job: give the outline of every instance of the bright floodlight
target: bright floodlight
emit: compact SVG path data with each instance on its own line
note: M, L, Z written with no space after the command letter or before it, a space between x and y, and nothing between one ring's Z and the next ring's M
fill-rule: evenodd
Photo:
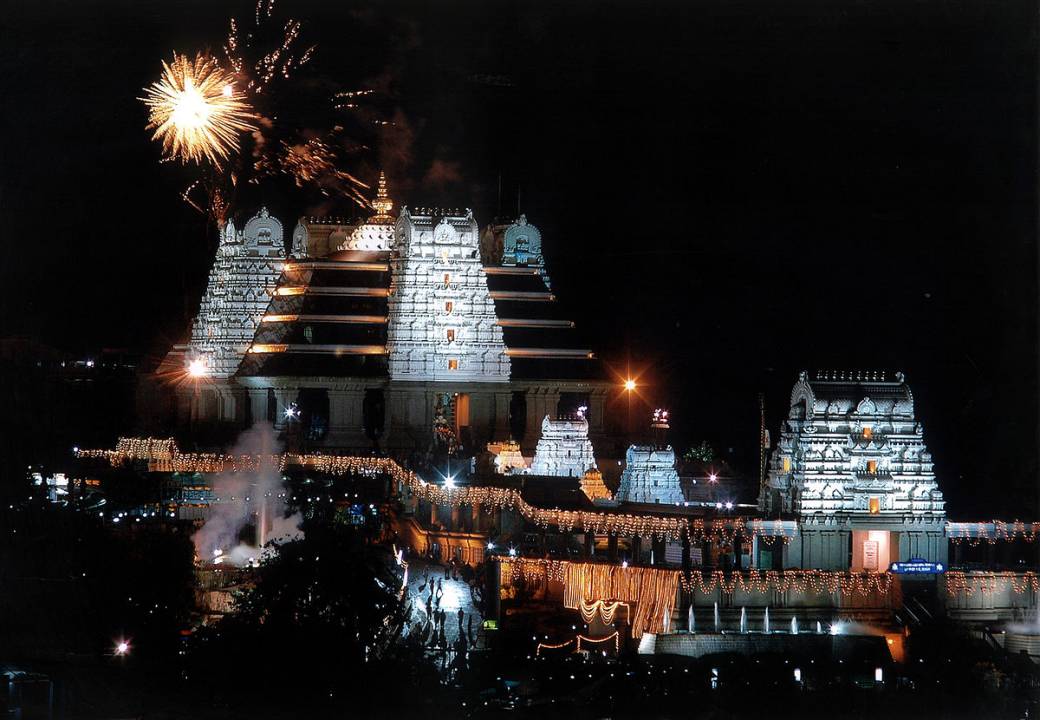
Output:
M295 418L299 416L299 411L296 405L292 404L287 407L284 411L284 416L287 420Z
M717 481L718 477L714 472L709 474L709 481L713 483Z
M445 487L450 489L455 487L455 479L453 475L450 475L445 477L444 483Z
M129 642L122 640L117 643L115 650L115 654L121 656L127 655L129 651L130 647Z
M205 376L208 371L207 365L204 359L200 358L192 359L188 366L188 373L191 377L198 378Z
M624 384L624 389L630 392L635 390L637 386L635 379L627 379Z

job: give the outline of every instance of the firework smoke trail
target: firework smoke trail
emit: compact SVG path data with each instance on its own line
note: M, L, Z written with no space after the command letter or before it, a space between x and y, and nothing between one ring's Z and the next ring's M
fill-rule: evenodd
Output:
M251 108L242 94L235 89L233 76L222 69L216 61L201 53L193 59L174 53L172 64L163 63L162 77L146 89L142 100L149 109L149 129L154 129L153 139L161 140L166 159L177 159L186 164L192 162L200 165L205 161L218 168L240 149L240 134L254 130Z

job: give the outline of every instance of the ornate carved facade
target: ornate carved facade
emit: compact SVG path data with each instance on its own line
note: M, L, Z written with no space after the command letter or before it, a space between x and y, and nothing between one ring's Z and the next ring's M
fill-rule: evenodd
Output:
M616 498L619 502L672 504L684 502L684 498L679 477L675 467L675 454L672 447L638 446L633 445L628 448L626 455L626 463Z
M767 479L760 493L759 506L769 515L793 515L798 519L800 539L788 549L788 563L829 569L850 567L855 570L884 571L894 561L918 558L945 563L947 558L945 534L945 504L934 473L932 458L924 443L922 426L915 416L913 395L901 372L888 379L883 373L858 371L818 373L813 380L804 371L792 389L789 413L769 463Z
M411 214L406 207L397 221L396 250L393 259L389 299L388 352L391 379L423 381L440 380L507 382L510 376L510 363L479 253L477 224L470 210L465 215Z
M804 371L792 390L789 415L769 465L768 481L759 500L765 510L807 515L844 513L884 515L905 514L945 516L944 501L934 475L932 457L924 444L922 424L915 419L913 395L899 372L893 380L883 380L879 373L841 373L810 380Z
M270 301L283 267L285 257L282 224L264 208L247 222L243 230L237 232L231 220L225 225L205 293L192 328L188 352L189 359L200 359L205 362L208 374L218 378L227 377L235 373L253 338L261 318Z
M589 424L584 418L553 420L545 416L541 425L541 437L538 442L531 468L531 474L582 478L589 469L596 469L593 447L589 439Z

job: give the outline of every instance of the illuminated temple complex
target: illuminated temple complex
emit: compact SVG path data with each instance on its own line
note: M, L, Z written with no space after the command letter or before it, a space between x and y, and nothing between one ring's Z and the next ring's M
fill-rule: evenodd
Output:
M451 434L451 443L470 449L515 438L528 452L538 443L543 419L569 416L584 406L592 441L618 434L603 412L608 389L595 354L581 341L573 322L560 312L542 259L540 231L522 215L515 223L481 229L470 210L405 208L395 215L385 179L381 176L371 216L357 220L327 217L299 219L286 255L283 224L263 209L239 230L230 220L222 231L213 268L188 343L174 347L154 376L158 381L192 369L201 383L156 383L146 400L155 428L244 428L258 420L269 420L280 430L295 422L311 447L353 449L426 450L433 438Z
M240 228L228 221L188 341L171 349L155 374L141 414L156 437L197 438L216 428L227 428L225 449L240 430L268 420L285 448L284 467L297 464L315 486L340 476L380 481L379 493L394 513L399 540L415 554L486 568L491 617L507 620L526 603L579 613L591 632L639 645L640 651L697 654L772 648L770 625L826 635L848 621L871 623L898 648L902 631L926 612L968 623L1006 622L1036 615L1040 583L1032 572L972 574L995 563L993 554L977 556L998 541L1035 537L1040 525L950 522L910 387L902 374L856 371L801 373L795 381L775 448L762 447L764 467L745 497L714 475L693 478L669 442L667 411L654 411L651 442L626 436L607 404L622 391L604 377L597 358L559 307L547 273L540 231L525 218L481 227L470 210L403 207L397 213L382 177L369 216L359 220L302 217L287 239L280 221L262 209ZM174 473L165 512L184 521L205 521L204 475L234 469L241 458L177 454L168 440L158 456L151 440L92 456L147 461L149 470ZM758 631L757 646L735 638Z

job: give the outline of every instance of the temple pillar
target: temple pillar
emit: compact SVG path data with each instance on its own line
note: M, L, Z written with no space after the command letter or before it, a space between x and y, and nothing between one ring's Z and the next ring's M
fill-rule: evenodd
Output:
M471 507L471 532L480 532L480 505L475 503Z
M612 563L616 563L618 559L618 537L614 534L610 534L608 537L608 558Z
M594 556L594 534L588 531L584 533L584 558L588 559Z
M493 397L493 422L492 441L503 441L508 440L510 436L509 413L511 398L511 392L496 392Z
M253 424L260 422L266 421L267 415L267 397L268 393L267 388L251 388L247 390L250 410L250 416Z

